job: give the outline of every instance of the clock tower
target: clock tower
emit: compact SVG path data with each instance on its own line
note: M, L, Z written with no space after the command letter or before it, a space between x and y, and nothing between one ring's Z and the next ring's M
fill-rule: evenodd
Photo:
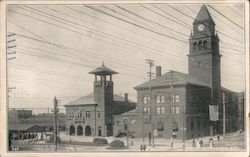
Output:
M189 75L194 77L207 84L211 89L211 104L218 104L221 85L220 64L220 58L221 56L219 52L219 39L215 30L215 24L206 6L207 5L203 5L193 23L193 29L189 41L188 69Z

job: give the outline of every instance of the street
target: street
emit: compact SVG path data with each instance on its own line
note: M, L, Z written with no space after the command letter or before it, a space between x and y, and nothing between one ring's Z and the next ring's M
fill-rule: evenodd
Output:
M226 137L220 136L220 141L218 141L217 136L212 137L214 141L212 148L209 144L209 140L211 137L204 137L194 140L197 141L203 140L203 146L193 146L193 140L191 139L185 141L185 146L184 148L182 140L173 140L173 148L171 148L170 139L162 139L156 138L154 142L154 147L148 143L147 139L145 139L146 149L145 151L230 151L242 151L245 149L244 142L244 133L234 132L236 133L229 133L224 136ZM129 138L127 146L127 138L121 138L105 137L109 143L114 139L118 139L124 142L126 147L122 149L115 150L110 148L109 144L105 144L97 145L92 142L95 137L75 136L71 136L67 135L63 132L60 133L61 140L61 144L58 144L57 151L62 152L75 152L98 151L140 151L140 145L143 144L143 140L137 138L131 139ZM30 143L19 145L13 145L13 151L55 151L56 146L51 143L49 144L44 141L40 141L36 143Z

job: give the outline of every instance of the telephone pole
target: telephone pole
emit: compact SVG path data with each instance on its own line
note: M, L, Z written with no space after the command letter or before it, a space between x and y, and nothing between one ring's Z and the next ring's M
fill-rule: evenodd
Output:
M225 127L226 123L225 120L226 122L226 118L225 113L226 115L225 106L225 102L226 104L225 97L225 92L223 91L222 95L223 99L222 97L223 101L222 99L223 103L223 136L225 139L226 126Z
M152 122L152 115L153 103L152 90L152 86L151 82L153 74L152 72L152 68L154 65L154 60L148 59L146 59L146 63L149 64L149 71L148 73L150 85L149 87L150 93L150 102L149 106L150 104L149 120L149 121L151 125L151 133L149 133L149 145L151 145L151 136L152 138L152 145L154 148L154 122Z
M57 151L58 143L58 111L59 113L58 106L58 101L56 97L54 99L54 134L53 138L54 136L55 151Z

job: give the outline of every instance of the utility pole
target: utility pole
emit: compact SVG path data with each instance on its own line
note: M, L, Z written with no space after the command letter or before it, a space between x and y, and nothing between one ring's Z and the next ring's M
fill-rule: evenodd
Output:
M171 149L173 149L173 73L174 72L170 71L171 76L171 80L170 95L170 126L171 140Z
M222 96L223 98L222 102L223 100L223 136L225 139L226 126L225 127L226 123L225 120L226 122L226 118L225 113L226 115L225 106L225 101L226 103L225 98L225 93L224 90L222 94L224 94Z
M146 59L146 63L149 64L149 71L148 73L150 84L149 88L150 92L150 104L149 104L150 106L149 121L151 124L151 133L149 134L149 138L153 137L152 138L152 145L154 148L154 122L152 122L152 115L153 103L152 90L152 86L151 82L153 74L152 72L152 68L154 65L154 60L148 59ZM149 139L149 145L151 145L151 139Z
M57 151L58 143L58 111L59 113L58 106L58 101L56 97L54 99L54 134L53 138L54 136L55 151Z

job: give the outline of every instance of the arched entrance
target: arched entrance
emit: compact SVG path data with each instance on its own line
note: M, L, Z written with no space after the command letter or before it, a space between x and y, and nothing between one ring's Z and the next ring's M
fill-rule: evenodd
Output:
M69 135L74 135L75 133L75 128L72 124L69 129Z
M77 128L77 135L83 135L83 130L82 126L79 125Z
M98 127L98 136L101 136L101 127Z
M91 136L91 127L87 125L85 128L85 136Z

